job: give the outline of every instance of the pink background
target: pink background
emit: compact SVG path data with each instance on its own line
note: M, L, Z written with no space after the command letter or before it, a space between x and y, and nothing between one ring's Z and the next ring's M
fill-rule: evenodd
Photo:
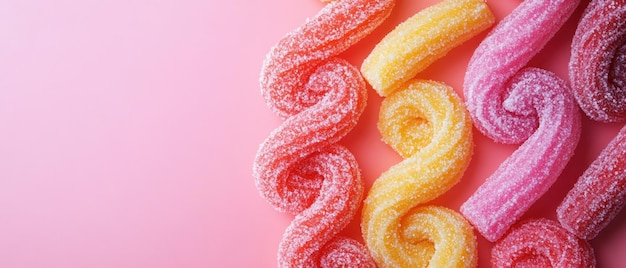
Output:
M262 61L269 49L285 34L316 14L323 4L315 0L219 1L184 0L180 1L130 0L92 1L66 0L57 1L14 0L0 3L0 267L276 267L276 249L283 232L294 216L277 213L258 195L251 174L252 162L259 144L281 121L266 107L257 83ZM621 125L595 123L585 119L581 142L572 161L552 189L524 216L555 218L555 208L577 178L617 132ZM368 189L379 174L401 159L381 141L375 125L381 99L370 89L368 106L357 127L342 143L352 150L360 163ZM495 144L476 132L474 157L464 179L435 203L456 209L517 146ZM457 48L418 76L447 82L460 93L465 68L473 50L486 33ZM392 16L374 33L342 55L357 66L385 34L414 13L439 1L429 0L415 1L398 0ZM620 267L626 259L621 253L626 245L626 213L622 213L593 243L600 267ZM581 8L531 65L546 68L566 78L570 40L581 12ZM498 19L506 16L521 0L501 0L488 2ZM488 266L491 244L479 237L481 267ZM355 219L343 234L360 239L359 219Z

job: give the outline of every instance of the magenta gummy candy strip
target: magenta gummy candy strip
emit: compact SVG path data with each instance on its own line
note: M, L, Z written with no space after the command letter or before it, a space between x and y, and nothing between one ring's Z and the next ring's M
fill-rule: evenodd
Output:
M501 237L556 180L573 154L580 135L580 113L567 83L549 71L533 68L522 69L534 55L538 53L560 28L574 11L579 1L562 1L526 0L498 24L476 50L469 64L464 83L464 91L468 108L476 126L484 134L497 142L506 143L525 142L507 159L498 168L461 207L461 212L487 240L495 241Z
M590 118L602 122L623 121L626 117L626 1L620 0L599 1L593 0L586 9L577 28L572 44L572 57L570 63L570 76L575 96L582 108ZM584 239L594 239L618 213L626 202L626 128L625 126L581 176L557 209L558 219L565 228Z
M564 227L581 238L589 240L595 238L598 234L618 213L626 203L626 127L623 127L618 134L601 153L598 157L583 174L561 203L557 209L558 219Z
M590 3L579 23L572 42L572 48L569 66L569 75L574 95L583 111L593 120L604 122L626 121L626 0L595 0Z

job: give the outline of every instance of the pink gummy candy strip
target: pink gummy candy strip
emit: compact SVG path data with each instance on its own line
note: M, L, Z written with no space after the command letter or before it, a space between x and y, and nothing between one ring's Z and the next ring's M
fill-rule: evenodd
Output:
M574 94L584 112L594 120L604 122L626 121L626 0L594 0L589 5L579 23L572 42L572 50L569 68L569 74Z
M626 127L623 127L618 134L601 153L598 157L582 175L557 209L558 219L564 227L583 239L592 240L618 213L626 203Z
M507 143L517 143L525 141L485 182L461 207L461 212L490 242L499 239L556 180L573 154L580 135L580 113L567 83L549 71L533 68L522 69L559 29L579 4L577 0L565 1L526 0L498 24L476 50L469 64L464 83L464 91L468 108L477 128L484 134L498 142Z
M389 15L394 4L393 0L356 0L352 1L335 1L327 5L312 19L308 20L303 26L288 34L270 51L263 65L260 81L262 93L269 107L285 120L261 145L254 160L253 173L258 191L273 207L282 212L297 214L294 220L288 227L279 246L278 267L376 267L365 246L355 240L337 236L347 225L353 217L362 201L363 183L355 158L345 147L335 144L355 126L366 104L366 87L358 69L347 62L335 57L367 35Z

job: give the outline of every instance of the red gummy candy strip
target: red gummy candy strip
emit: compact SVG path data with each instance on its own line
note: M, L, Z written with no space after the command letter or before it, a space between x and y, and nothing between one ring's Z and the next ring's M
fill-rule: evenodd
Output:
M626 0L594 0L589 5L580 21L572 42L572 51L569 66L569 74L574 94L582 110L593 120L604 122L626 121Z
M558 218L563 226L581 238L589 240L594 238L618 213L626 203L626 126L617 135L583 174L565 198L557 209Z
M508 158L496 170L461 207L461 212L478 230L484 237L493 242L500 238L556 180L573 154L580 135L580 114L567 82L550 72L542 69L524 67L543 47L559 29L576 8L578 1L560 1L526 0L498 24L476 50L470 61L464 83L464 91L468 108L476 126L482 133L498 142L507 143L525 142Z
M535 219L515 225L507 235L494 246L492 250L491 263L493 268L522 268L526 267L531 268L541 267L570 268L586 268L595 267L596 262L593 250L590 246L587 241L580 239L561 227L557 222L545 219Z
M284 119L296 114L321 101L329 89L306 86L311 76L319 66L324 64L331 58L346 50L369 34L389 16L394 4L394 0L337 0L325 6L316 16L294 31L289 33L274 46L268 54L264 62L260 79L262 93L268 105L273 111Z
M308 20L303 26L288 34L270 51L263 65L260 81L262 93L269 107L285 120L261 145L254 162L253 173L258 191L273 207L282 212L296 214L295 218L286 231L279 247L278 257L279 267L376 267L364 245L354 240L336 236L352 219L362 201L363 183L355 158L345 147L335 144L355 126L366 104L366 90L365 83L357 68L345 61L334 57L367 35L389 15L394 4L393 0L338 0L327 5L312 19Z

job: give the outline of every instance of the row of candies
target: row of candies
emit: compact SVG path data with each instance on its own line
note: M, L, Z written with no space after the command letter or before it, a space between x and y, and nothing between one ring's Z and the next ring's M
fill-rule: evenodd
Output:
M626 112L626 0L592 0L583 15L573 39L569 82L546 70L524 67L556 33L579 5L579 0L526 0L495 26L475 51L467 68L464 84L465 104L451 87L441 82L413 78L421 71L452 49L492 26L496 21L484 0L447 0L423 10L399 25L379 42L359 69L336 56L369 34L390 15L394 0L336 0L328 4L312 19L280 40L271 50L263 64L260 81L263 96L271 109L285 121L260 145L253 168L256 185L263 197L279 211L297 215L286 230L278 250L279 267L477 267L476 229L488 240L495 242L491 262L494 267L595 267L595 256L587 240L594 238L622 208L626 200L626 127L622 130L585 172L557 209L558 222L542 218L515 224L528 209L556 180L573 154L581 133L580 107L592 119L603 122L625 121ZM355 126L366 105L366 82L383 98L378 126L384 141L405 159L385 172L377 179L363 202L364 185L355 157L338 142ZM470 161L473 150L472 126L499 143L523 143L461 207L460 213L447 208L425 204L446 192L460 180ZM362 203L361 225L365 244L337 235L351 220Z

